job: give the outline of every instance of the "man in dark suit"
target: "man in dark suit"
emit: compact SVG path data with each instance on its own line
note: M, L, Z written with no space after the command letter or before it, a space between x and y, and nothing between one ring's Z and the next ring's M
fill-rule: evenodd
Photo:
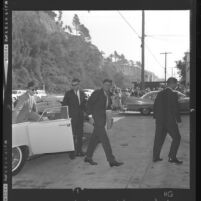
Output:
M180 123L181 119L179 111L178 96L177 92L172 91L176 88L177 84L177 79L173 77L172 77L167 80L167 87L158 93L158 94L155 100L153 109L154 115L155 120L156 118L156 127L154 144L153 151L153 162L157 162L162 160L160 156L161 149L166 137L166 136L168 132L172 139L172 141L168 157L169 157L169 162L178 164L182 164L182 161L178 160L176 156L179 146L181 137L180 134L178 127L178 123Z
M73 159L77 156L84 156L85 154L82 150L82 146L83 128L84 118L84 114L86 110L86 97L83 91L81 90L80 89L80 80L75 78L76 79L73 79L71 84L72 88L72 89L66 92L64 97L62 105L64 106L68 106L69 112L69 116L71 119L72 130L74 138L75 152L71 152L69 156L72 160Z
M92 160L92 157L96 147L100 141L102 145L108 161L111 167L115 166L119 166L123 164L124 163L118 162L116 161L114 155L112 154L112 150L109 139L107 135L105 127L106 123L106 111L107 109L111 109L111 105L112 103L110 95L110 89L112 85L112 81L106 78L103 82L103 86L102 88L95 91L93 93L90 97L87 104L87 112L89 116L91 113L94 121L94 129L91 137L89 143L86 155L86 157L83 161L87 162L92 165L97 165L97 163Z

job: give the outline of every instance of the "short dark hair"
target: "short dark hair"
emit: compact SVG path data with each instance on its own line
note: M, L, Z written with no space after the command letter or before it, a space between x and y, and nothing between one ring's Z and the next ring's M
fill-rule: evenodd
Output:
M170 77L169 79L168 77L167 84L170 84L175 83L173 84L177 83L177 79L173 77Z
M33 87L36 87L36 85L34 81L30 81L29 83L28 81L27 88Z
M81 81L77 78L73 78L72 81L73 82L79 82Z
M106 82L110 83L111 84L112 84L112 80L107 78L103 80L103 84Z

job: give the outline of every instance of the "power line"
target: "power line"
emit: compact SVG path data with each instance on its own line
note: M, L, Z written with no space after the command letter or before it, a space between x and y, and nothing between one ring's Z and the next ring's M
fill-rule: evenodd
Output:
M146 44L145 45L145 46L150 53L154 59L159 65L162 69L163 67L160 63L152 52Z
M141 41L141 38L134 28L133 27L127 20L123 15L123 14L120 13L120 11L117 11L121 17L126 23L134 32L138 37ZM146 49L147 48L151 55L154 59L159 65L162 69L163 68L159 61L158 61L152 52L146 44L145 45Z
M123 15L123 14L120 13L120 11L117 11L121 17L126 23L134 32L138 37L141 41L141 38L134 28L132 26Z

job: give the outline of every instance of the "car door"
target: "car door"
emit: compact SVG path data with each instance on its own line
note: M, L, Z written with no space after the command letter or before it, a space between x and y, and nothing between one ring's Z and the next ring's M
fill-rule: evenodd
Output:
M71 125L71 121L68 117L68 114L61 115L61 111L66 107L58 107L55 109L56 108L52 108L46 109L43 113L39 122L34 122L29 124L28 127L28 132L30 143L31 151L35 154L51 153L58 152L73 151L74 149L74 144ZM67 108L66 111L67 113Z

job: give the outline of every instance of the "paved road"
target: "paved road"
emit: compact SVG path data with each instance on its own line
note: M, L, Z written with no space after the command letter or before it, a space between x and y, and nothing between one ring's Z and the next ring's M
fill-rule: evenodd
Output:
M95 189L108 188L181 188L189 188L189 115L182 115L182 123L180 128L182 139L178 155L184 162L181 166L171 164L167 162L167 156L169 149L171 140L167 136L161 155L161 157L165 159L161 162L153 164L151 160L152 158L152 152L155 126L152 116L142 116L138 114L127 114L116 117L113 129L109 133L110 138L114 155L116 156L117 160L125 162L123 166L117 167L109 167L102 147L100 144L97 148L94 155L94 161L98 162L98 166L92 166L83 162L83 158L79 157L74 160L70 160L67 153L43 155L27 162L22 171L17 175L13 177L13 188L48 188L53 189L57 188L61 189L81 187L82 188L91 188Z

